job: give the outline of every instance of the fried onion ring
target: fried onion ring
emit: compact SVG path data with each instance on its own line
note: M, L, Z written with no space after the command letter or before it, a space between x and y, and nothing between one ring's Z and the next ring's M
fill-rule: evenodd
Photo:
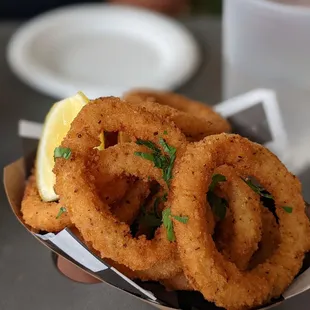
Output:
M131 225L137 216L140 210L141 205L144 200L149 194L150 192L148 183L140 180L136 180L126 193L122 199L113 206L112 205L111 211L120 221Z
M62 180L60 175L56 174L59 191L66 204L70 206L71 214L71 219L87 242L91 242L92 246L100 253L103 258L107 257L124 265L132 270L140 270L142 274L138 275L143 279L158 278L164 278L171 277L178 273L182 270L178 257L175 243L170 243L167 238L165 229L161 226L155 233L155 237L151 240L147 240L145 236L141 236L137 239L132 238L130 231L130 227L116 218L105 204L94 193L92 186L84 175L84 171L88 169L84 162L75 158L71 163L79 162L78 166L81 171L76 168L67 170L74 171L75 179L71 189L69 184L66 188L67 197L60 189ZM125 173L128 175L134 175L145 181L151 178L158 181L164 188L166 185L162 178L162 172L151 163L133 155L137 151L146 151L146 149L131 143L127 144L123 143L115 146L101 152L97 152L91 165L98 164L98 168L104 174L108 172L117 176ZM164 267L169 263L169 268ZM70 166L67 161L66 166ZM155 267L158 272L154 272ZM87 165L91 164L88 160ZM100 214L97 209L101 210ZM161 250L165 247L165 251Z
M183 272L182 272L172 278L161 280L160 283L165 286L165 287L167 291L192 291L193 289L189 282L186 278Z
M124 98L127 101L139 105L143 105L145 109L157 115L160 115L165 118L172 120L191 141L198 141L209 135L225 132L230 132L231 128L228 122L224 119L210 107L197 101L194 101L184 96L173 93L148 91L134 91L126 94Z
M225 165L215 169L215 174L223 174L226 178L226 182L219 183L219 191L220 195L225 197L228 202L228 211L225 218L217 224L216 244L218 249L227 259L236 264L237 267L242 270L246 270L253 254L257 251L262 235L262 228L261 209L260 198L235 172L233 168Z
M175 274L174 269L175 271L175 265L174 267L175 262L174 260L168 261L165 264L161 263L155 265L150 269L138 271L134 271L124 265L112 260L108 258L104 258L104 261L115 268L120 272L129 278L133 280L138 279L144 281L164 281L168 278ZM101 256L99 252L95 250L90 242L85 241L81 234L77 228L73 226L71 230L80 241L85 244L90 251L96 255ZM173 280L166 282L179 287L179 289L186 286L181 284L182 278L184 278L184 274L179 273L179 274L172 278L171 279Z
M70 209L71 219L87 242L91 242L93 247L100 252L101 256L110 258L134 270L145 270L168 259L177 260L176 246L168 241L163 226L158 229L153 240L147 240L142 235L137 239L132 238L129 225L121 222L110 212L109 207L100 200L94 189L94 185L87 181L85 175L89 170L90 160L92 156L101 161L100 168L104 165L107 172L117 176L124 175L132 175L146 181L151 178L163 186L167 186L162 177L162 172L159 168L155 168L153 163L133 155L137 151L146 149L131 143L123 143L100 152L92 147L98 144L98 134L103 131L122 131L134 137L152 141L157 144L159 135L165 132L165 140L171 145L177 148L186 145L186 139L173 123L164 120L142 110L133 108L116 98L102 98L91 102L83 108L74 120L70 129L61 146L71 148L72 155L69 160L56 159L55 169L56 179L56 190ZM175 274L181 271L181 267L175 264ZM104 160L107 155L109 160Z
M186 225L174 220L174 227L183 268L186 276L197 290L201 292L207 300L212 301L218 306L231 309L251 308L268 302L271 298L279 296L290 284L302 266L305 252L309 249L309 238L310 228L309 221L305 213L305 206L301 192L301 186L296 177L289 173L277 157L263 147L237 135L220 134L205 138L203 141L189 145L184 155L178 159L175 166L174 177L171 189L174 194L170 196L172 214L190 217ZM264 188L273 195L276 207L276 213L279 218L279 227L281 239L279 246L268 260L249 271L240 271L235 264L228 261L217 249L211 235L207 233L206 214L203 200L215 168L225 164L232 166L243 177L254 176ZM287 213L282 206L291 206L293 209L292 213Z
M226 258L235 263L238 268L243 270L247 269L252 256L258 248L258 243L260 242L262 233L261 232L262 225L260 200L258 195L254 192L248 186L235 172L233 168L226 165L223 165L216 169L214 174L220 174L226 176L226 181L219 184L216 191L219 196L225 197L229 205L229 211L224 220L218 222L216 230L217 231L215 241L217 247ZM193 290L193 289L183 272L174 277L160 282L169 290Z
M262 263L271 256L278 246L280 242L280 237L279 226L274 215L266 208L262 206L262 238L259 244L259 248L256 253L252 257L249 265L249 269L253 269L256 266Z
M60 208L66 206L61 202L46 202L41 199L37 187L35 176L33 173L28 179L21 205L21 213L26 224L39 231L58 232L67 227L71 227L72 225L68 212L64 212L58 217ZM133 197L134 193L138 194L131 203L129 207L138 209L139 199L143 200L142 190L146 188L135 189L131 192L128 188L128 180L123 178L114 181L113 186L102 187L102 190L98 190L100 193L100 198L107 203L111 203L120 200L120 205L117 207L118 213L125 212L123 216L129 218L131 213L133 217L133 211L129 211L122 198L125 194L124 190L128 189L127 197ZM117 192L117 185L120 190L121 191Z
M164 119L167 119L173 121L177 125L187 138L190 141L198 141L206 136L211 135L219 132L214 129L213 123L186 113L177 110L168 106L164 106L159 104L155 102L145 102L141 101L139 102L135 102L134 105L138 106L153 114L158 115Z
M68 213L64 212L58 219L57 216L62 205L57 202L46 202L42 201L37 188L36 182L35 175L31 175L28 180L25 190L23 199L21 205L21 212L24 220L26 224L37 230L52 232L57 232L63 229L72 225Z
M110 205L111 204L119 202L129 191L133 185L133 181L127 178L122 177L118 178L111 176L106 176L108 175L102 176L103 175L98 176L98 172L90 175L90 182L94 182L100 199Z

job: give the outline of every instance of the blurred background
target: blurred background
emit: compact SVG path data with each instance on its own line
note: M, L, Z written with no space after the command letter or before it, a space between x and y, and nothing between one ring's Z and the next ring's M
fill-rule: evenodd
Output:
M77 3L98 2L109 2L126 4L139 6L158 11L163 13L175 15L182 13L184 13L184 11L201 14L205 13L220 14L222 6L222 0L217 0L213 1L195 0L190 1L184 0L115 0L99 1L67 0L50 0L40 1L36 0L28 1L16 0L12 1L4 0L0 2L0 17L4 19L21 18L29 18L48 10L56 8L65 5Z
M310 135L310 127L308 123L310 66L308 59L310 48L309 40L310 10L308 0L234 0L114 0L98 1L68 0L49 0L41 1L3 0L0 4L0 15L3 31L12 31L2 44L7 64L16 77L36 91L56 99L70 96L78 90L83 90L90 98L109 95L120 96L129 89L141 87L180 92L211 105L258 88L268 88L275 91L280 105L281 115L288 141L285 154L278 154L296 174L308 166L310 147L305 142ZM245 127L251 127L252 120L241 117L238 121ZM122 10L119 5L127 9Z

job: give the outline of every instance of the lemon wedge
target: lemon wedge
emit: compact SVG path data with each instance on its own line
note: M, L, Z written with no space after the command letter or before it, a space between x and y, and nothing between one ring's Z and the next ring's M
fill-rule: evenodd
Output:
M54 187L56 179L53 172L54 164L54 152L55 148L59 147L63 139L69 130L72 122L84 105L90 101L81 91L74 96L55 103L50 110L45 119L41 138L38 147L36 161L36 180L39 193L43 201L54 201L58 199L58 195L54 192Z
M118 135L118 143L122 143L131 142L131 140L129 136L125 133L123 132L119 132Z
M105 148L105 141L104 132L102 132L99 136L100 145L96 147L93 148L96 149L100 151L104 150Z

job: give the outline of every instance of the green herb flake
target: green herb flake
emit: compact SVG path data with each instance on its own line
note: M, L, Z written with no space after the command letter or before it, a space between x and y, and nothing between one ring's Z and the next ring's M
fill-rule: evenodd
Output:
M173 147L168 145L166 141L162 138L160 138L159 141L160 145L163 147L164 151L165 152L169 154L171 156L175 155L176 151L176 148Z
M171 219L171 210L172 209L168 208L164 210L163 209L162 216L162 221L164 226L166 230L167 235L167 239L171 242L174 242L175 240L175 236L173 228L173 223Z
M163 133L164 135L168 135L168 133L166 129Z
M187 223L189 219L188 216L178 216L172 215L173 218L178 221L184 224L185 224Z
M172 218L184 224L185 224L188 222L189 218L186 216L180 216L172 215L171 212L171 208L166 208L162 213L162 221L167 233L167 238L170 242L174 242L175 240L175 236L173 226Z
M164 152L168 154L167 163L167 164L163 169L163 178L169 187L172 177L172 172L174 165L174 164L176 157L176 148L173 147L167 144L167 142L162 138L160 138L159 141L160 144L163 148Z
M244 179L242 178L243 181L256 193L262 197L265 198L269 199L274 200L274 197L262 187L258 185L253 184L253 182L249 179ZM292 213L293 212L293 208L289 206L281 206L281 207L284 211L288 213Z
M159 138L159 142L163 149L164 150L164 154L153 142L139 139L135 142L139 145L142 145L152 150L152 153L136 152L135 151L135 155L151 161L153 162L155 167L162 169L163 173L163 179L167 184L169 188L172 177L172 172L174 164L176 157L176 148L169 145L167 143L163 138Z
M56 219L59 219L62 214L68 211L66 209L65 207L60 207L59 211L56 217Z
M260 186L253 184L253 182L249 179L243 179L242 177L242 179L254 192L258 194L262 197L269 199L274 199L274 197L263 188Z
M175 160L175 155L173 155L170 160L169 164L168 165L164 170L163 168L163 178L167 184L169 186L170 186L170 182L172 178L172 172Z
M212 176L212 180L210 186L209 184L209 189L207 194L207 198L208 202L210 205L214 215L219 219L222 220L225 218L227 209L228 203L224 198L220 197L214 193L214 191L216 187L219 183L224 182L227 180L225 176L220 174L216 174Z
M70 158L71 154L71 150L70 148L56 147L54 150L54 159L59 158L63 158L67 160Z
M162 201L165 202L167 201L168 197L168 193L164 193L163 198L162 196Z
M146 159L150 161L154 162L154 156L152 154L141 152L135 152L134 155L141 157L144 159Z
M290 213L294 212L293 211L293 208L289 206L283 206L281 207L285 212Z
M146 147L155 152L160 154L161 152L161 151L156 145L156 144L150 141L139 139L137 139L136 144L138 145L142 145Z
M161 155L162 154L153 153L154 157L153 162L154 162L154 166L160 169L164 170L168 164L167 158L166 157Z
M215 216L221 220L222 220L225 218L228 205L228 201L223 198L216 195L213 191L209 191L207 194L207 198L210 205Z
M221 182L225 182L227 180L225 176L220 174L216 174L212 176L212 181L210 185L209 186L209 191L214 191L215 187Z
M162 220L158 212L158 208L160 203L162 199L162 197L156 197L156 198L153 205L153 210L148 212L145 206L142 207L142 213L141 224L142 224L147 227L154 228L156 228L160 226L162 222Z

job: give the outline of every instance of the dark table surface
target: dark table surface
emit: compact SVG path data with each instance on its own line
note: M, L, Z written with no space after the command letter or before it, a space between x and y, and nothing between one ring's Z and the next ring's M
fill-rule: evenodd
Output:
M96 284L90 285L74 283L58 273L52 262L50 251L37 242L16 220L10 209L4 193L3 187L1 185L0 208L0 310L16 310L27 309L38 310L61 309L71 310L104 309L108 310L127 309L153 309L153 307L142 303L129 295L118 291L104 284ZM1 167L22 156L21 142L17 135L17 123L20 118L35 121L42 122L54 99L43 95L31 89L19 81L10 71L5 59L6 45L10 37L19 25L16 21L8 23L0 23L0 103L1 107L0 118L0 128L2 143L0 162ZM220 101L221 70L220 53L220 20L214 20L201 17L183 21L197 38L203 51L204 59L200 69L192 80L179 91L199 100L214 104ZM280 310L297 309L310 309L310 293L308 292L286 302L276 308ZM305 173L302 177L305 189L310 182L310 173ZM310 195L306 193L309 199Z

